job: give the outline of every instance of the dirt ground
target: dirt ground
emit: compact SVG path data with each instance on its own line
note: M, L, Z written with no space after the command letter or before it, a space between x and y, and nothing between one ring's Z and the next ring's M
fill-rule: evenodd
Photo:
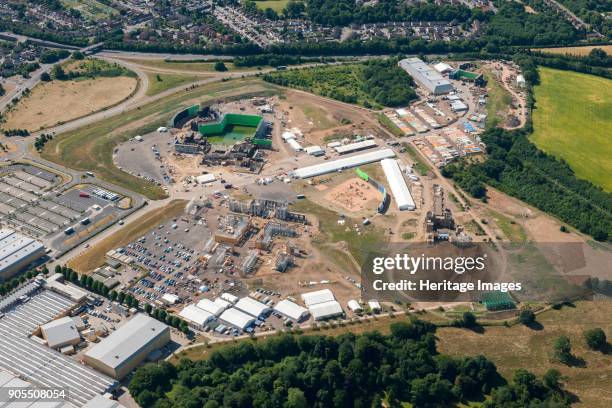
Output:
M16 107L7 114L7 120L3 127L7 129L19 128L34 131L48 127L80 117L87 115L118 103L134 92L137 86L137 79L126 77L118 77L114 78L99 78L91 80L65 81L54 81L40 84L33 89L30 96L21 100Z
M380 201L380 193L370 184L356 177L350 179L335 187L325 195L325 198L332 203L341 207L351 212L375 209L377 206L377 201Z

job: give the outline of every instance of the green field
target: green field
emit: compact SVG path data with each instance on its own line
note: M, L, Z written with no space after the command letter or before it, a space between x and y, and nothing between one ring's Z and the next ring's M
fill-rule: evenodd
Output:
M290 0L262 0L260 1L255 1L256 4L258 9L263 10L270 8L277 12L279 15L283 11L289 1Z
M486 124L488 128L504 124L508 114L512 100L512 96L501 84L490 71L484 70L484 76L487 82L487 90L488 94L487 107L487 117Z
M61 0L61 3L66 7L75 9L79 11L86 17L92 20L108 19L115 15L119 13L118 10L106 5L101 2L94 0Z
M186 85L197 81L201 79L200 77L191 75L167 74L159 74L147 72L147 74L149 81L149 86L146 92L147 96L155 95L172 88L182 85Z
M612 144L609 139L612 134L612 81L605 78L568 71L564 71L547 68L539 68L540 84L534 88L536 104L533 113L534 132L530 139L542 150L566 161L579 178L587 179L607 191L612 191Z
M151 199L159 199L165 197L165 191L151 183L122 171L115 166L112 159L113 151L118 144L136 135L149 133L160 126L165 126L174 113L191 105L221 98L231 99L244 95L272 94L274 87L259 80L250 78L209 84L187 91L181 91L164 98L86 126L59 135L45 145L42 156L46 159L76 170L93 171L102 179L142 194Z

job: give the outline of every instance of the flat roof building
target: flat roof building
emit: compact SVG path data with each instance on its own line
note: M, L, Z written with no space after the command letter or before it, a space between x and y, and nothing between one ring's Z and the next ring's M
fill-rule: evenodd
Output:
M287 299L279 301L273 308L276 312L286 317L294 320L299 322L305 319L309 316L309 310Z
M139 313L114 332L100 343L85 353L83 358L84 362L101 372L119 380L123 378L144 361L149 353L166 345L170 340L170 328L165 324L144 314Z
M0 229L0 283L9 279L33 262L39 259L45 255L45 247L39 242L35 240L10 229Z
M79 343L81 339L74 320L71 317L68 316L52 321L41 326L41 332L49 347L57 349L69 345L74 345Z
M339 146L334 148L337 153L341 155L376 147L377 143L373 140L364 140L362 141L348 144Z
M426 64L420 58L408 58L399 61L398 65L410 75L422 86L428 90L431 94L438 95L448 93L452 91L453 87L449 80L445 79L440 73Z
M416 207L413 199L398 164L396 160L390 159L381 160L381 164L397 206L400 211L405 210L414 210Z
M463 102L460 100L456 100L451 103L451 109L455 112L463 112L468 110L468 106Z
M224 322L243 331L249 327L255 322L255 318L250 315L232 307L226 310L220 315L219 319Z
M266 305L252 298L248 297L244 297L239 300L234 306L235 308L240 310L246 313L259 319L263 317L270 312L270 308Z

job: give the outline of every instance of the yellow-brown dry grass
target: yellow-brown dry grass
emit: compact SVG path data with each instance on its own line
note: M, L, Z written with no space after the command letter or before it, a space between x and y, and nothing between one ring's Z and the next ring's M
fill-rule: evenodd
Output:
M105 77L101 78L72 81L54 81L40 84L31 91L31 95L24 98L8 113L6 123L2 126L6 129L26 129L30 131L35 131L46 128L96 112L114 105L129 97L135 90L137 86L137 79L128 77L116 77L110 78Z
M109 251L118 247L125 246L148 231L156 225L165 221L176 217L184 211L187 201L183 200L173 200L166 205L146 213L139 218L127 224L117 232L104 239L93 246L89 250L68 262L68 266L81 273L88 273L103 264L105 260L105 254Z
M566 47L556 47L550 48L532 49L535 51L546 53L567 55L584 56L589 54L593 48L597 48L601 49L607 53L608 55L612 55L612 45L597 45L595 46Z

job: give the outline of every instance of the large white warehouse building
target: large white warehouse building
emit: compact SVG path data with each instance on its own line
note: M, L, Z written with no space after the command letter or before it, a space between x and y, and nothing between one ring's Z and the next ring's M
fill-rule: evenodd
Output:
M340 304L336 300L331 290L327 289L301 294L302 299L306 305L315 320L322 320L342 315L344 312Z
M241 330L244 330L250 326L255 322L255 318L250 315L232 307L226 310L220 315L219 319L225 323L237 328Z
M270 312L270 308L263 303L249 297L244 297L239 300L234 306L235 308L252 316L256 318L261 318Z
M395 153L390 149L383 149L349 157L297 169L292 174L293 176L300 179L313 177L322 175L345 169L347 169L366 164L382 160L382 159L395 157Z
M408 58L399 61L398 65L416 80L419 84L427 89L431 93L437 95L449 93L453 90L452 84L438 72L426 64L419 58Z
M274 307L274 311L284 316L292 319L299 322L309 316L309 313L307 309L287 299L279 301Z
M381 164L397 206L400 211L405 210L414 210L416 207L413 199L397 162L395 159L386 159L381 161Z
M31 263L39 259L45 255L45 247L39 242L16 232L10 229L0 229L0 283L9 279Z

